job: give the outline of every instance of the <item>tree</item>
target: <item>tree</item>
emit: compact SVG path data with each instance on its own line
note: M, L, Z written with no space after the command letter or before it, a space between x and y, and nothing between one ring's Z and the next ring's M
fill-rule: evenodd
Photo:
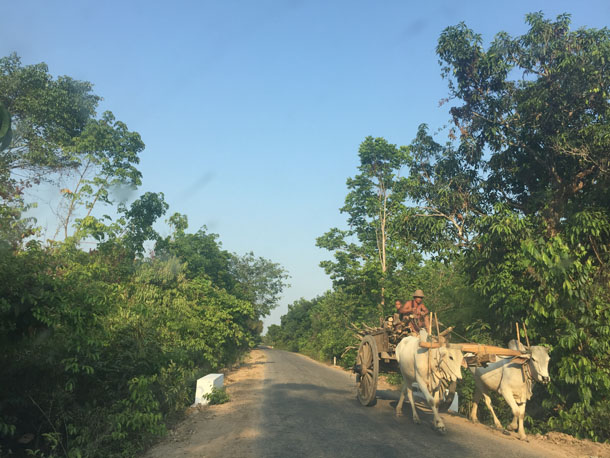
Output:
M246 300L253 304L256 316L260 318L266 316L275 308L279 305L280 296L283 290L287 285L286 281L289 277L284 268L278 264L264 258L255 256L252 251L242 256L234 254L231 257L229 269L231 274L235 280L235 284L231 290L232 294L241 299Z
M286 280L288 276L284 268L278 264L261 257L257 257L251 252L241 256L223 250L217 234L207 233L205 226L194 234L185 233L188 227L188 220L186 216L176 213L170 217L169 221L175 232L169 237L157 241L155 248L155 256L174 256L187 263L186 271L189 278L195 278L201 275L208 277L217 286L223 288L230 294L242 300L248 301L254 307L256 319L267 316L273 308L277 307L281 293L287 285Z
M459 149L470 164L482 163L481 185L489 198L487 210L476 222L476 236L469 246L465 264L473 287L487 300L492 328L499 336L509 337L508 322L526 321L532 339L552 346L551 382L543 404L548 425L599 440L610 438L607 416L610 387L610 298L607 293L610 282L610 205L609 166L610 133L608 119L610 112L610 31L590 29L571 31L569 15L560 15L554 23L536 12L525 17L531 29L522 36L513 38L500 32L487 49L483 49L481 37L463 24L447 28L440 37L437 49L454 103L451 114L459 136Z
M348 214L349 231L344 231L334 228L316 240L318 246L335 252L336 262L325 261L321 265L334 279L345 284L351 278L360 276L367 283L373 283L379 295L379 312L383 313L385 302L385 293L388 271L395 268L404 252L399 254L394 244L394 236L399 229L399 215L403 212L406 195L406 180L400 177L401 168L407 163L407 148L399 148L382 138L367 137L360 146L359 151L360 163L358 175L347 180L348 193L341 211ZM355 238L355 242L349 242L350 238Z
M11 118L9 113L2 103L0 103L0 151L6 149L10 144L12 140Z
M138 155L144 146L139 136L107 111L99 117L94 113L100 98L91 92L92 84L65 77L52 78L45 65L23 66L15 55L0 60L0 348L0 455L75 456L136 456L151 439L163 433L167 419L190 405L192 380L231 364L256 344L263 325L258 317L276 304L285 277L282 268L251 253L242 259L222 250L216 234L208 234L204 228L195 234L187 234L187 216L176 214L169 219L176 233L162 240L153 225L168 209L162 193L145 193L129 205L113 203L112 187L139 184ZM74 178L74 184L63 187L65 211L60 229L64 229L64 240L45 244L35 239L23 240L33 233L32 223L21 215L25 208L24 189L43 180L56 184ZM98 204L115 205L119 218L96 215ZM143 257L147 240L156 242L157 256ZM79 243L87 236L96 240L95 249L82 250ZM11 111L11 130L6 129L7 112ZM77 227L73 236L68 235L74 221ZM29 445L22 442L33 432ZM236 297L238 285L244 299Z
M277 342L281 339L282 333L282 329L279 325L273 324L268 327L267 332L263 338L263 342L268 345L277 345Z
M101 98L92 93L92 83L79 81L66 76L52 78L45 63L23 66L20 59L15 53L7 57L0 58L0 101L12 115L12 141L8 148L2 152L2 167L11 171L31 172L39 178L50 170L60 170L73 165L71 154L67 149L73 145L74 139L80 137L89 121L95 116L95 109ZM22 175L23 180L30 176Z
M195 233L191 234L185 232L188 227L188 220L186 216L176 213L170 217L170 223L174 228L175 232L169 237L157 241L154 251L156 256L174 256L187 263L187 276L192 279L200 275L205 275L218 287L230 290L234 287L235 281L229 270L231 259L231 254L222 248L221 243L217 241L219 235L206 232L207 228L204 226Z
M481 173L481 162L472 162L463 154L463 150L454 148L450 141L443 145L437 143L429 133L427 125L421 124L416 137L409 147L410 153L408 159L409 173L406 186L406 193L411 201L419 206L407 208L404 214L404 223L400 228L402 237L407 241L412 240L417 243L421 250L439 258L446 259L461 254L464 248L469 246L476 233L476 220L487 211L487 200L482 191L483 179ZM454 135L450 131L450 138Z
M129 132L125 124L115 119L111 112L105 112L100 120L90 119L82 133L67 150L71 152L70 157L72 164L70 171L74 178L71 189L64 187L61 191L64 198L64 211L60 214L64 237L68 237L70 224L78 209L84 205L87 214L80 221L91 216L93 210L98 203L111 204L111 187L124 186L135 187L141 184L141 173L136 169L135 164L139 163L138 153L144 149L144 145L138 133Z
M117 185L140 185L140 173L134 166L139 162L138 155L145 147L138 133L128 131L126 124L115 119L111 112L105 112L100 118L96 118L96 109L101 98L92 92L92 84L63 76L52 78L45 63L23 66L16 53L0 59L0 103L10 112L12 137L7 147L0 152L0 195L3 207L13 208L13 218L18 219L23 208L20 202L24 189L43 180L60 182L66 178L75 178L75 182L62 188L65 206L59 215L64 237L68 236L70 225L78 214L78 206L86 206L85 218L89 217L98 202L110 203L110 187Z
M56 171L71 166L64 148L70 144L72 139L78 136L89 118L94 115L94 108L100 98L91 93L90 83L76 81L68 77L52 78L45 64L22 66L19 58L15 53L7 57L0 58L0 104L3 108L3 131L10 126L9 130L2 135L2 145L0 152L0 232L2 243L14 247L19 246L25 238L32 234L32 220L22 219L21 214L30 207L24 203L23 194L26 188L37 183L51 171ZM8 114L10 124L6 123Z
M153 229L153 225L158 218L164 215L168 208L168 204L165 202L163 193L157 193L147 192L137 199L131 204L129 210L123 205L119 210L123 212L126 219L124 243L130 251L137 255L141 255L144 250L144 242L161 240L159 234Z
M451 98L463 101L451 109L453 120L460 133L461 148L472 162L480 160L489 151L487 190L514 210L527 215L538 215L543 219L550 236L559 233L564 216L584 207L608 208L610 193L610 157L607 152L610 145L609 103L610 73L607 69L610 56L610 31L589 29L570 30L570 15L560 15L555 22L545 19L541 12L525 16L531 29L521 37L511 38L507 33L499 33L486 51L481 47L481 37L463 24L447 28L440 37L437 50L443 66L443 75L449 79Z

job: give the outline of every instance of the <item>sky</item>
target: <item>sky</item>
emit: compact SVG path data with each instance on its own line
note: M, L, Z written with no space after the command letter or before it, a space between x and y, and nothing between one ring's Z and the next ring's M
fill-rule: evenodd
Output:
M435 48L442 29L463 22L489 42L499 30L514 36L526 32L525 14L542 10L549 19L566 12L572 15L572 27L603 28L610 24L610 4L607 0L583 1L390 1L309 1L303 0L213 1L95 1L0 0L3 22L0 32L0 57L16 51L25 65L46 62L52 75L64 75L94 83L94 92L103 98L98 111L110 110L133 131L139 132L146 145L139 166L144 182L131 198L148 191L163 192L170 207L167 215L177 212L187 214L192 232L204 226L218 235L224 249L241 255L250 252L281 264L292 276L278 308L264 320L265 325L278 324L288 305L302 297L312 299L329 289L332 283L318 264L331 254L315 246L315 239L333 227L346 228L346 218L339 210L347 194L346 179L357 174L359 144L369 135L403 146L411 142L421 122L435 129L448 123L447 106L439 106L439 101L448 96L447 81L442 79ZM45 190L46 201L37 210L38 223L49 230L54 226L52 191ZM164 237L170 230L162 224L159 230Z

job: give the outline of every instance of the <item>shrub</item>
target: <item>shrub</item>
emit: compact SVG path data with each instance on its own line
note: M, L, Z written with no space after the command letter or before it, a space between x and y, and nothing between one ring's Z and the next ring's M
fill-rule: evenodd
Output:
M219 388L213 387L211 393L205 395L204 398L208 400L210 405L223 404L230 401L230 397L224 388Z

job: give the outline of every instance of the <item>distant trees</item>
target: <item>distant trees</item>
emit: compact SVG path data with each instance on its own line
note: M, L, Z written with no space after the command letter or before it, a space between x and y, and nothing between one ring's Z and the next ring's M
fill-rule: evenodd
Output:
M204 275L212 280L214 284L225 289L231 294L240 299L248 301L254 306L257 319L267 316L271 310L278 306L282 290L287 286L288 275L285 269L278 264L261 257L257 257L251 252L241 256L223 250L216 234L207 233L205 226L192 235L185 232L188 227L188 219L185 215L175 214L169 219L176 231L167 238L158 240L155 246L155 256L160 257L174 256L186 262L186 270L189 277Z
M233 295L249 302L254 306L256 316L260 318L267 316L274 309L278 306L283 289L288 286L287 281L289 276L285 269L277 263L261 257L256 257L252 251L241 256L232 253L229 270L234 281L234 285L230 290Z

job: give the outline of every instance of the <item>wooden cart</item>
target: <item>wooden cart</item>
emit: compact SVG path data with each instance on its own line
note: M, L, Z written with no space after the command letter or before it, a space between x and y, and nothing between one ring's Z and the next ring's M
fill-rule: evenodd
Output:
M362 336L355 363L352 369L357 375L357 382L358 386L357 395L358 399L363 406L370 406L375 404L378 378L380 367L385 372L399 372L395 351L396 345L409 333L402 329L397 330L386 322L383 326L376 328L367 328L366 334ZM474 343L444 343L441 338L434 342L420 342L420 347L431 348L437 348L444 345L450 348L458 348L469 355L465 357L468 366L479 366L496 361L497 356L523 356L522 352L495 346L481 345ZM456 382L452 382L444 394L444 397L439 404L439 410L444 411L448 409L454 399L456 387ZM441 337L451 332L452 328L448 328L440 333Z

